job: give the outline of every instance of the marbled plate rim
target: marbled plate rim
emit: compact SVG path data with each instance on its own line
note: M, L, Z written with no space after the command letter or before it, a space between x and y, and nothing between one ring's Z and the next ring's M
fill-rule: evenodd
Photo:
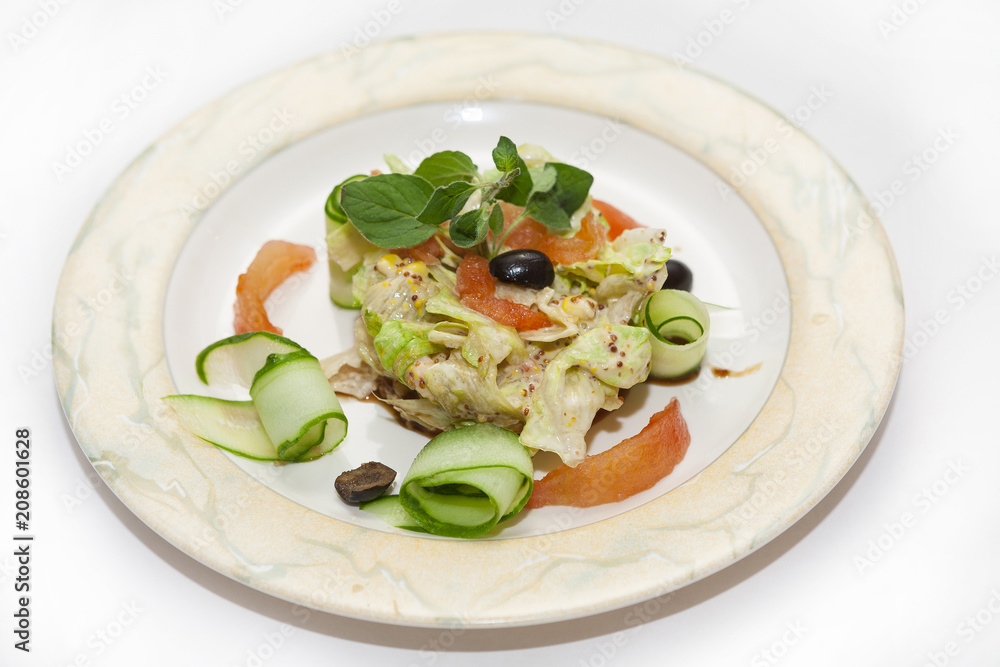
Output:
M751 151L768 150L781 115L725 83L659 57L609 45L549 36L485 33L398 39L371 45L354 57L334 52L250 82L188 117L140 156L118 179L83 227L67 259L56 296L53 320L55 375L64 410L85 454L127 507L164 538L201 562L247 585L311 608L372 620L411 625L492 627L562 620L617 608L677 589L738 560L785 530L825 495L858 458L885 412L898 375L903 332L903 302L898 272L886 235L856 185L816 142L796 129L738 192L753 209L777 245L791 289L792 335L783 375L757 420L726 454L685 485L646 505L600 523L538 537L478 542L448 542L367 530L312 513L247 478L221 454L185 433L159 399L173 391L162 348L162 304L175 255L204 211L190 197L246 133L265 124L281 103L297 105L292 130L245 166L248 170L288 144L360 114L461 97L499 70L508 78L485 98L554 104L613 116L677 145L723 177ZM120 283L122 294L105 305L93 298ZM357 95L348 101L331 100L330 89ZM847 426L842 433L826 434L831 422Z

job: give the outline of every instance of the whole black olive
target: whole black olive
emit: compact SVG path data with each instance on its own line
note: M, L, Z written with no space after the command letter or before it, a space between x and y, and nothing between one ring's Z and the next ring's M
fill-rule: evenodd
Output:
M683 263L677 260L671 259L666 263L667 277L661 289L673 289L690 292L693 285L693 275L690 269Z
M555 276L554 268L550 259L542 252L530 249L519 249L505 252L491 259L489 265L490 273L498 280L505 283L514 284L534 289L539 289L550 286L554 280Z
M379 462L368 462L355 469L342 473L335 479L335 489L345 502L352 503L366 502L375 499L384 493L395 480L396 472L392 469Z

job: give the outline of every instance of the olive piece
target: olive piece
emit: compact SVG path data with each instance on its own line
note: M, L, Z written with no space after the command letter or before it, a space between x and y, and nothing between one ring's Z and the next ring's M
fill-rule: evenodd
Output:
M671 259L666 263L667 277L661 289L672 289L690 292L693 285L693 275L688 266L677 260Z
M338 476L335 481L335 489L345 502L352 503L368 502L382 495L392 484L397 472L381 463L375 462L368 462L353 470L346 471Z
M531 249L518 249L501 253L490 260L489 267L491 275L501 282L518 285L534 289L539 289L550 286L554 280L555 276L554 268L550 259L542 252Z

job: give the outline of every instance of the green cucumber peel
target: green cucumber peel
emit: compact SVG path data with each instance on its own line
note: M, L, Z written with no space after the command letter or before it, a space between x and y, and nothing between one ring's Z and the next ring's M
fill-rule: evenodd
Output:
M197 356L196 369L202 381L211 384L230 382L249 388L251 401L233 401L194 395L175 395L164 398L178 415L184 427L200 438L230 452L252 459L291 462L311 461L331 451L345 438L347 427L346 417L317 359L306 350L289 339L266 332L252 332L231 337L211 344Z
M400 516L393 503L398 503L414 523L429 533L448 537L471 538L479 537L493 529L498 523L516 515L529 500L533 483L533 468L530 456L516 434L491 424L474 424L446 431L431 439L417 455L401 485L398 500L381 500L386 505L376 515L391 516L398 524ZM369 511L370 503L361 507Z
M300 345L282 336L268 332L258 331L231 336L213 343L202 350L197 356L195 364L197 375L204 384L215 385L228 383L236 384L245 389L250 387L257 372L265 363L269 355L287 353L303 349Z
M706 352L710 326L710 316L704 304L696 297L685 291L665 289L651 295L640 310L640 324L648 329L651 335L652 352L651 377L668 380L682 377L695 371L703 361Z
M366 257L377 251L377 247L364 239L352 224L331 223L328 204L326 245L328 254L329 289L331 301L340 307L352 309L360 308L360 302L353 293L353 279L363 266Z
M355 297L353 287L353 278L359 272L361 265L356 266L349 271L345 271L331 260L329 264L329 294L331 302L340 308L357 310L361 308L361 302Z
M346 183L364 179L368 176L362 174L358 174L349 177L334 187L327 199L325 207L325 211L327 222L327 234L331 233L337 226L342 226L348 222L348 218L342 207L340 201L342 189Z
M403 507L397 495L386 495L359 505L360 509L373 515L385 523L394 527L423 533L427 532L412 517Z

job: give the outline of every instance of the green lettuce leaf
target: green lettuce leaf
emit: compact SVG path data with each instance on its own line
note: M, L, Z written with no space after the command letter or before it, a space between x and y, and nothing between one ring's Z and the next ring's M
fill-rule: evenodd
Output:
M526 447L554 452L571 468L581 462L586 454L585 437L598 410L607 405L611 407L619 389L630 387L645 380L650 369L651 349L649 332L643 328L621 325L612 325L588 330L553 358L545 370L521 436L522 442Z

